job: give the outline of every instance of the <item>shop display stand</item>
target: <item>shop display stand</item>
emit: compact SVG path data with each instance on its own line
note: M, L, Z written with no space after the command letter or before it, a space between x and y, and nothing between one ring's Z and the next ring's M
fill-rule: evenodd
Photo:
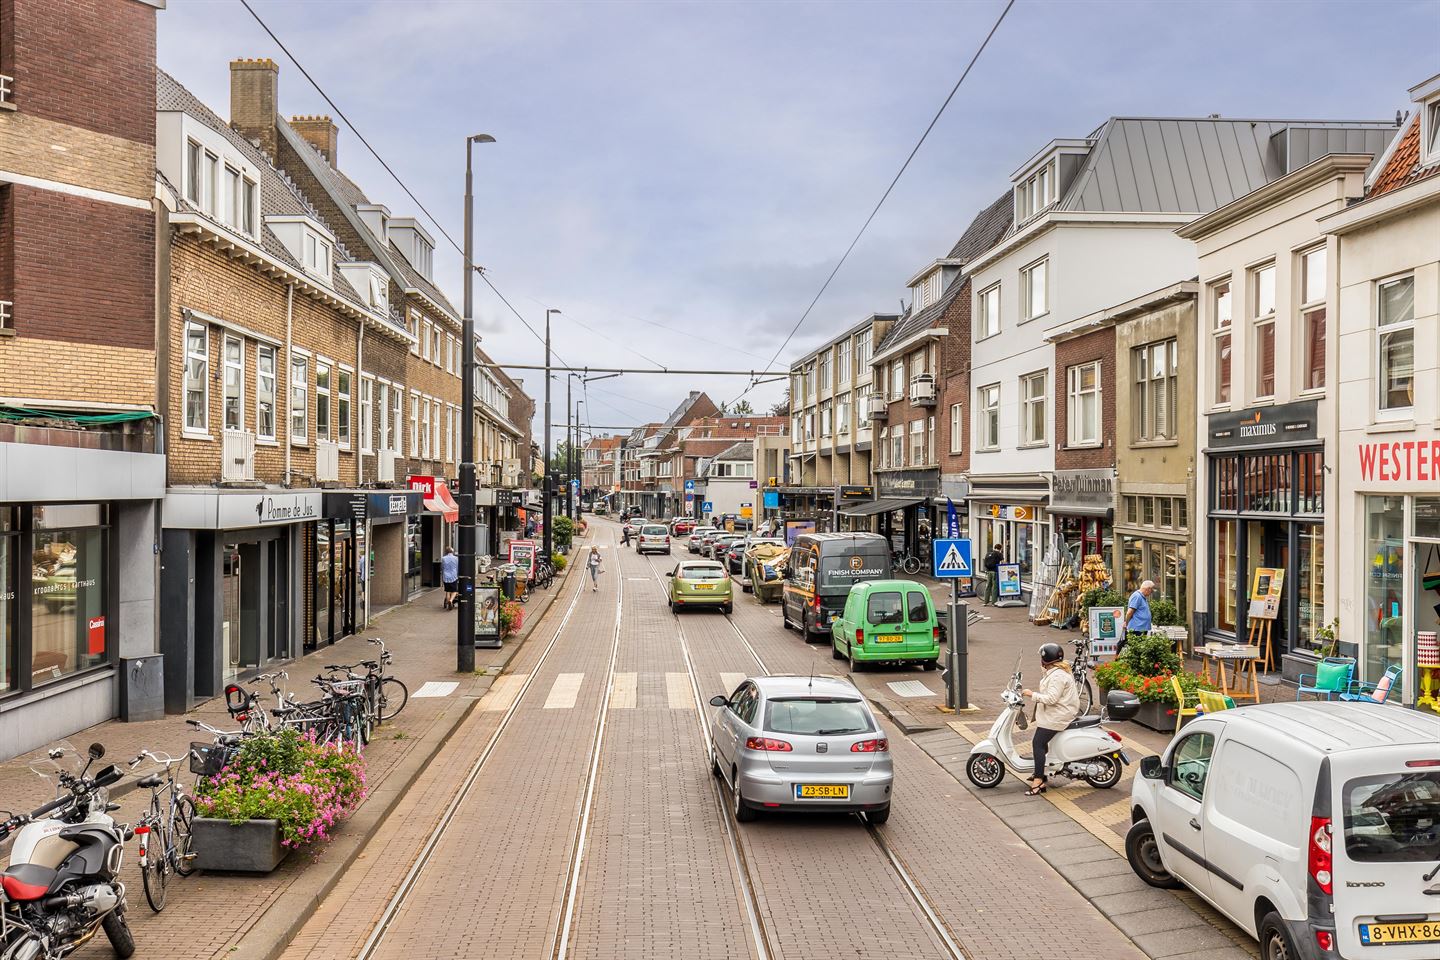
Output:
M1440 714L1440 699L1436 695L1440 690L1440 683L1436 683L1433 673L1440 670L1440 645L1435 631L1418 631L1416 637L1416 663L1420 673L1421 685L1421 695L1416 702L1416 707L1426 707Z
M1274 665L1272 643L1272 620L1252 617L1248 622L1247 643L1260 651L1259 660L1264 662L1264 671L1268 673L1274 671Z

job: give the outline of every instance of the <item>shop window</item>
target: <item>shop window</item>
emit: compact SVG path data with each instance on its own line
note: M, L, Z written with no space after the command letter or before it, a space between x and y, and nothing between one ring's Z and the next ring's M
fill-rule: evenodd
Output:
M234 431L243 430L244 424L243 410L244 402L244 352L243 341L235 337L225 336L223 348L223 411L224 429Z
M107 572L107 507L91 504L36 506L33 510L34 523L31 570L31 686L35 686L106 663L115 625L108 622L105 598L109 586Z
M185 329L186 364L184 381L185 403L185 429L203 432L208 429L208 399L209 379L208 330L206 326L196 323L188 323Z
M1188 589L1188 547L1185 543L1152 538L1126 535L1122 537L1122 580L1126 594L1138 589L1140 583L1148 579L1156 583L1158 598L1172 600L1182 616L1189 610Z
M1216 594L1214 603L1217 625L1222 630L1233 632L1236 628L1236 588L1238 573L1238 534L1239 520L1219 520L1214 523L1215 576L1214 581Z
M290 438L292 443L304 443L308 435L308 363L305 357L296 355L291 357L290 374Z
M1415 497L1413 511L1413 535L1418 538L1423 538L1440 540L1440 499L1429 497Z
M1232 318L1233 320L1231 289L1230 281L1226 281L1212 286L1210 294L1213 320L1212 344L1215 386L1214 400L1216 404L1228 404L1231 400Z
M1324 457L1321 451L1297 453L1296 487L1296 513L1324 514Z
M1239 510L1239 456L1223 456L1213 458L1214 482L1212 486L1212 510L1232 512Z
M1243 477L1245 509L1251 512L1290 513L1292 508L1291 462L1289 453L1268 453L1245 456Z
M1363 556L1366 587L1364 618L1366 633L1364 679L1374 681L1392 664L1402 662L1404 639L1402 605L1404 589L1403 572L1405 568L1404 497L1366 497L1366 542Z
M1316 630L1324 625L1324 579L1325 563L1323 526L1319 524L1296 524L1298 553L1296 569L1297 581L1297 624L1293 639L1298 647L1317 648Z
M256 421L257 437L273 441L276 435L275 412L276 390L276 352L274 347L266 345L258 345L256 355L257 374L256 381Z
M1047 372L1042 371L1022 377L1020 383L1022 399L1022 443L1026 445L1040 445L1046 442L1048 433L1047 426Z
M18 687L17 664L18 572L22 567L16 508L0 505L0 694Z
M1378 288L1377 321L1379 410L1384 411L1408 409L1414 405L1414 277L1408 276L1381 283Z
M1300 329L1304 347L1304 354L1302 359L1304 388L1308 390L1325 387L1326 334L1327 249L1321 246L1300 255L1301 288Z
M1177 406L1177 381L1178 359L1177 340L1171 339L1138 347L1132 351L1132 367L1135 372L1135 397L1132 410L1132 432L1135 440L1143 442L1176 439L1178 425Z

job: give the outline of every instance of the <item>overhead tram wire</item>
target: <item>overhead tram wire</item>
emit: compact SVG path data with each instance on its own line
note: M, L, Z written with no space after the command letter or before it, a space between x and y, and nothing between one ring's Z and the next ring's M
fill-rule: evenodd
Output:
M1006 5L977 49L962 73L892 180L819 290L766 366L773 366L813 310L876 216L956 94L1015 3L1015 0L1007 0ZM746 395L756 384L752 384L731 403L736 403Z

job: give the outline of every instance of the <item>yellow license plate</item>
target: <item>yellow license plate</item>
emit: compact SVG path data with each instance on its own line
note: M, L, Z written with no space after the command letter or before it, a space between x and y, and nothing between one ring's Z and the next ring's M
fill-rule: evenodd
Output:
M697 583L692 585L695 590L713 590L715 585L708 583Z
M1440 942L1440 922L1434 921L1369 924L1359 924L1360 938L1363 945L1379 945L1394 944Z
M875 638L877 643L900 643L904 639L902 635L887 634L885 635L879 635Z
M795 795L797 799L839 799L843 800L849 798L849 785L843 784L796 784L795 789Z

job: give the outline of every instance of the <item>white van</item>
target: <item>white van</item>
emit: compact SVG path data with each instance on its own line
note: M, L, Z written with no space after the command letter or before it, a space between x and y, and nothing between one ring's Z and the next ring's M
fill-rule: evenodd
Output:
M1125 842L1129 861L1140 879L1160 888L1188 887L1258 939L1265 960L1324 960L1378 957L1387 960L1434 960L1440 956L1440 715L1393 706L1303 701L1249 706L1202 716L1184 727L1160 757L1145 757L1132 789L1132 826Z

